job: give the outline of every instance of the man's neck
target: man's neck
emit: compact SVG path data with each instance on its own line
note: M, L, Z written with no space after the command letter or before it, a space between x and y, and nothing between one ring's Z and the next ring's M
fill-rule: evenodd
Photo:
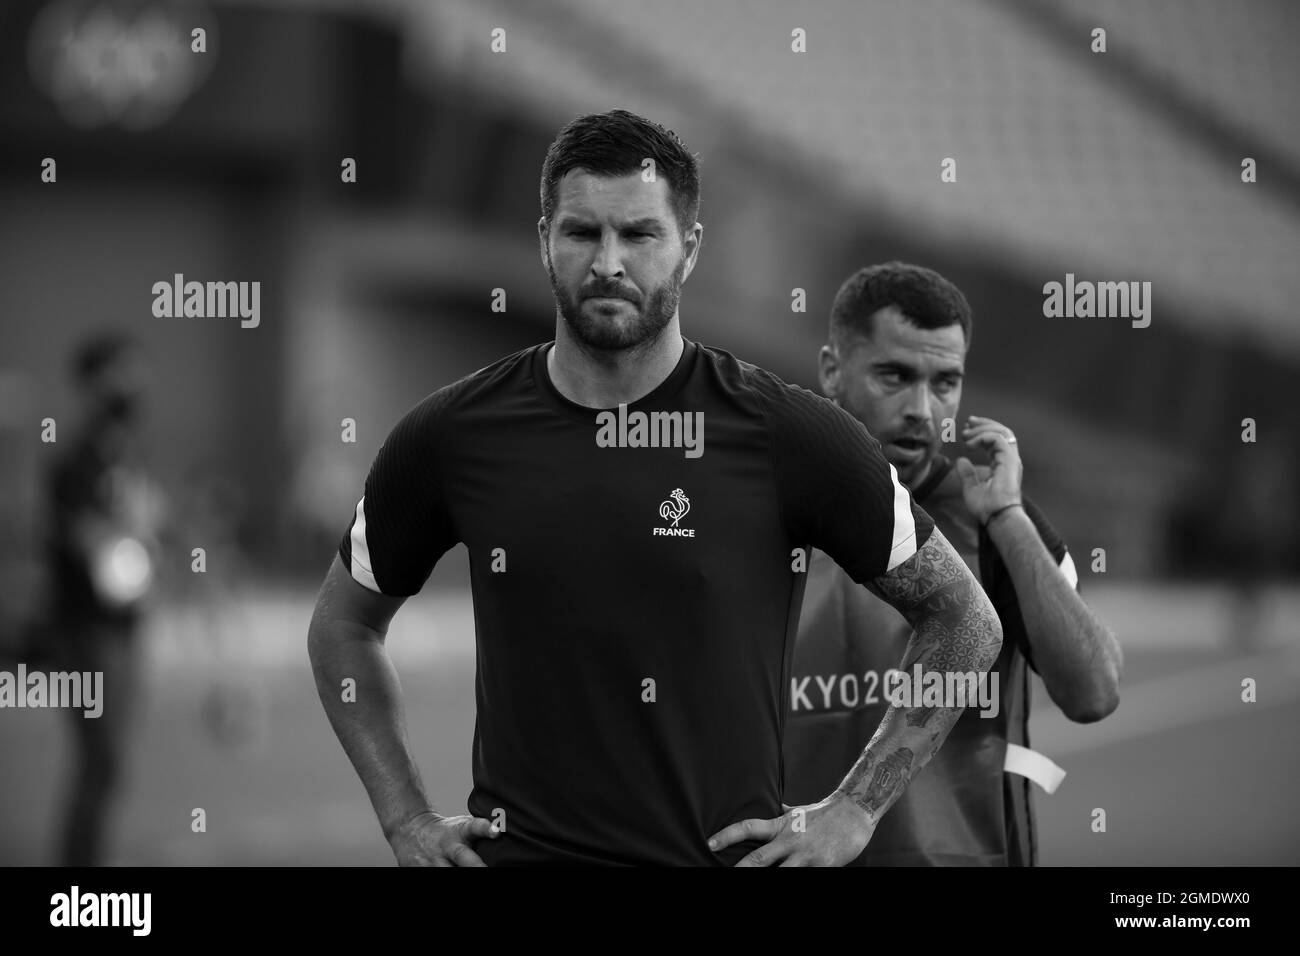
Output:
M553 385L568 400L588 408L612 408L622 404L630 404L644 397L666 380L676 367L684 349L678 318L674 317L655 340L627 350L610 352L588 349L574 339L562 320L558 319L555 345L547 354L547 370Z

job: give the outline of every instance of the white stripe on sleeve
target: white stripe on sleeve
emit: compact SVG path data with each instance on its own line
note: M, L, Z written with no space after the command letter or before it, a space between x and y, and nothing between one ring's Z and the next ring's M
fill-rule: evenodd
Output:
M1071 555L1067 550L1059 565L1071 587L1077 589L1079 582L1077 571Z
M899 481L895 467L889 463L890 476L894 491L894 513L892 546L886 570L891 570L911 557L917 552L915 523L911 507L911 498L909 492Z
M353 577L358 583L373 591L382 593L371 570L368 546L365 533L364 495L357 504L355 520L351 532L351 555L350 570Z

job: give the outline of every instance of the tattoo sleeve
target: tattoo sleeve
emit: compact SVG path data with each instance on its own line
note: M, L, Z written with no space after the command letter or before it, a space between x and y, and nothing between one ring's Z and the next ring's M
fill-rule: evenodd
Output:
M914 630L900 667L909 682L916 664L924 671L939 672L947 689L954 685L947 675L982 675L995 663L1002 643L1001 623L978 581L937 527L914 557L874 580L868 587L902 614ZM867 814L873 827L938 749L961 714L967 701L944 696L941 706L925 706L909 694L893 703L864 751L835 792L855 801Z

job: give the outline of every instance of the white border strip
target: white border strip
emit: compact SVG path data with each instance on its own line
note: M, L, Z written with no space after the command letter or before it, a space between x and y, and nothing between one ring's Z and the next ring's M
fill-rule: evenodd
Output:
M910 493L899 481L895 467L891 464L888 465L894 492L894 513L892 546L886 570L891 570L917 553L915 522L912 511L912 502Z
M350 572L356 581L370 590L381 593L370 566L371 562L365 533L366 527L364 508L364 495L357 504L355 519L351 532L351 563Z

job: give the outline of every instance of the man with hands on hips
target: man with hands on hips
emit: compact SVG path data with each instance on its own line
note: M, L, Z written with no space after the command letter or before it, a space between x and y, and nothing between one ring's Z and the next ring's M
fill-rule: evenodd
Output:
M578 118L561 129L542 166L538 249L556 299L555 339L511 354L426 396L396 422L374 459L324 582L308 633L308 653L324 710L367 794L398 863L451 866L837 864L855 859L906 784L931 758L958 719L962 707L898 707L864 731L829 783L804 805L783 815L782 793L790 776L782 757L791 658L810 549L816 547L910 623L909 655L981 674L996 662L1002 642L1002 625L974 574L905 488L878 441L845 409L726 352L684 338L678 304L701 247L698 162L676 135L641 116L614 110ZM402 691L385 645L389 622L446 553L463 544L470 569L476 638L475 723L468 815L439 814L423 784L406 734ZM653 443L607 423L635 418L665 423ZM647 156L657 176L642 178Z

